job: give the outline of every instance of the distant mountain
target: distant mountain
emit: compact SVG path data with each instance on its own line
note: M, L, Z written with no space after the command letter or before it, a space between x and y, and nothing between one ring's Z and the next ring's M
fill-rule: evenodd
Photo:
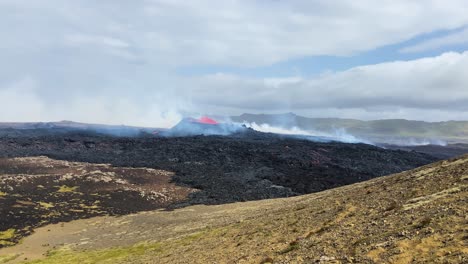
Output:
M401 119L393 119L365 121L354 119L328 118L310 118L297 115L292 113L280 114L250 114L246 113L239 116L234 116L230 118L236 122L244 122L260 124L266 124L287 129L295 127L308 131L329 133L333 134L338 130L343 130L354 136L370 140L376 142L395 143L399 144L403 143L414 144L432 143L439 144L438 140L446 141L451 143L460 142L468 142L468 121L455 121L433 122L418 121Z
M157 130L162 130L160 129L143 127L120 125L91 124L69 121L60 121L58 122L27 122L23 123L19 122L0 122L0 128L4 131L0 131L0 135L7 133L11 130L33 130L35 131L30 135L53 134L75 131L83 131L107 134L118 136L134 136L143 133L151 133ZM12 134L15 131L10 131Z
M353 119L331 118L310 118L297 115L293 113L277 114L245 114L229 117L234 122L264 124L277 128L288 129L297 128L315 136L321 136L339 140L351 135L352 141L340 140L346 142L380 143L411 146L416 145L445 145L449 143L468 143L468 121L456 121L430 122L400 119L373 120L367 121ZM168 130L163 128L140 127L136 126L118 125L89 124L70 121L62 121L58 122L0 123L0 135L7 133L17 133L10 130L30 130L33 135L41 134L60 133L72 131L82 131L93 132L118 136L133 136L152 133L156 131L160 132ZM226 132L233 131L225 117L217 117L209 116L222 123ZM281 133L281 130L263 131L265 132Z

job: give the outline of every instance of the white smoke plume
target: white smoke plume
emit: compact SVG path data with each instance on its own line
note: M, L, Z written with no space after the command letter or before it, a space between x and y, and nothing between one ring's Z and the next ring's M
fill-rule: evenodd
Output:
M445 141L440 139L422 138L408 138L402 139L404 138L400 139L397 139L390 142L393 144L403 146L420 146L433 145L442 146L446 146L449 144Z
M305 130L301 129L296 126L289 128L280 127L272 126L268 124L258 124L254 122L250 123L248 122L244 122L244 125L248 127L261 132L281 134L285 135L289 135L304 136L305 139L313 140L338 141L346 143L361 143L372 144L372 142L354 136L346 132L346 130L342 128L336 129L331 133L316 131Z

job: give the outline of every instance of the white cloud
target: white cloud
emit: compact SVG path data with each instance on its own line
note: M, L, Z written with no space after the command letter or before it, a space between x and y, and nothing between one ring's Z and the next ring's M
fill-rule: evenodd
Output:
M0 43L0 99L6 102L0 120L49 120L72 119L78 121L143 125L170 125L180 112L191 111L233 114L248 111L292 111L328 116L374 117L380 115L384 117L400 116L417 119L452 118L457 112L459 117L466 112L466 68L466 54L449 53L439 57L407 62L396 62L355 68L348 71L327 74L317 77L296 76L264 79L224 74L188 77L178 76L176 69L182 66L236 66L245 69L306 56L321 55L349 55L405 40L435 30L458 28L468 23L468 4L465 0L399 1L348 0L336 1L284 1L242 0L216 1L207 0L187 1L178 0L104 1L79 0L75 1L49 0L39 1L17 0L0 0L0 10L2 39ZM34 84L25 90L18 83L25 75L30 76ZM420 111L431 113L420 117Z
M243 109L257 112L268 111L290 111L308 113L315 116L331 116L373 118L395 118L400 117L431 120L444 119L466 119L468 111L468 77L465 73L468 66L468 52L463 53L446 53L441 56L410 61L400 61L357 67L346 71L326 74L318 77L305 79L287 79L283 82L277 80L273 83L258 79L240 77L218 74L191 81L195 85L189 88L194 95L193 101L200 105L205 105L220 109L225 107ZM227 92L222 95L213 92L218 87L223 87Z
M444 36L427 40L422 42L415 45L409 46L404 48L399 51L405 53L421 52L431 50L433 50L444 47L454 45L468 44L468 28L464 29L464 30Z
M422 33L459 27L468 23L468 3L462 0L402 1L343 0L339 1L263 1L259 0L215 1L208 0L186 1L173 0L119 1L66 1L50 0L38 2L24 1L1 1L0 14L3 20L2 31L11 33L3 48L16 49L19 42L25 49L40 44L39 48L63 48L58 40L64 38L73 43L101 44L114 47L132 49L140 55L140 59L163 65L185 65L212 64L246 66L265 65L297 57L319 55L347 55L402 41ZM80 55L93 59L93 46L88 53L81 51Z
M267 1L149 1L145 9L151 21L164 21L161 26L158 22L150 31L163 44L159 47L168 47L167 43L171 43L170 47L164 50L178 59L175 63L182 64L192 64L201 63L246 66L266 65L276 62L304 56L323 55L348 55L361 51L369 50L384 45L397 43L420 34L438 29L452 28L468 23L465 13L468 12L468 3L461 1L387 1ZM153 43L150 39L147 43Z
M179 121L182 117L180 113L181 108L171 102L166 102L162 99L150 104L141 105L137 102L120 97L100 95L91 97L80 95L57 102L49 102L48 99L41 96L39 91L40 85L34 80L28 77L12 83L0 86L0 96L1 100L0 109L0 122L16 122L49 121L70 120L82 122L108 124L127 124L152 127L156 126L161 127L170 127Z
M65 36L65 41L69 44L73 46L77 46L89 44L94 45L105 46L113 48L126 48L130 46L131 45L119 39L111 37L103 36L98 36L78 34L71 34Z
M286 84L293 84L302 82L304 80L300 77L288 77L284 78L265 78L264 81L265 85L270 86L276 88L280 87Z
M170 127L180 120L183 112L196 112L214 114L239 114L245 112L287 112L291 111L308 116L373 119L392 118L402 118L422 120L468 119L468 77L465 72L468 67L468 52L463 53L447 53L437 57L408 61L400 61L357 67L345 71L325 74L320 76L307 78L292 77L271 79L249 78L227 74L218 74L199 77L188 77L170 76L155 83L153 89L144 88L108 90L69 91L70 95L62 94L51 99L51 95L41 92L47 89L46 84L27 79L0 87L0 94L3 103L0 121L27 120L41 121L70 119L75 121L150 126Z
M24 122L41 120L43 117L44 106L42 101L37 97L36 90L37 86L34 80L28 77L25 77L13 83L0 85L0 121L15 122Z

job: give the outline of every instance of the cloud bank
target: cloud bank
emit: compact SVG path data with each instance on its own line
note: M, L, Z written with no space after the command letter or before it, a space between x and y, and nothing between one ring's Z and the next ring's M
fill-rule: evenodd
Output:
M270 80L242 78L238 76L218 74L197 79L198 86L191 87L195 94L194 101L220 109L224 107L236 108L259 112L266 110L292 111L308 113L316 116L321 110L327 113L334 112L336 116L351 117L353 115L371 118L385 118L386 113L390 113L395 117L404 117L416 119L436 120L440 118L461 119L468 117L468 77L465 72L468 67L468 52L463 53L446 53L436 57L407 61L399 61L358 67L340 72L328 73L317 77L305 78L287 79L283 82L276 80L272 84ZM220 96L215 93L210 93L217 87L226 87L228 92Z
M468 4L464 0L402 1L325 1L269 1L261 0L207 1L158 0L120 1L1 0L0 7L2 40L0 44L0 121L44 121L68 119L85 122L155 126L169 126L175 124L185 113L196 112L211 114L239 114L243 112L272 112L293 111L304 115L347 117L368 119L389 118L403 118L432 120L467 119L467 52L448 52L435 57L383 63L352 68L344 71L332 71L316 76L243 76L223 71L221 67L255 68L300 58L319 56L351 56L384 46L400 43L429 32L455 29L468 25ZM460 42L460 36L447 36L402 48L406 52L415 52ZM177 71L182 67L196 68L211 67L217 74L180 75Z

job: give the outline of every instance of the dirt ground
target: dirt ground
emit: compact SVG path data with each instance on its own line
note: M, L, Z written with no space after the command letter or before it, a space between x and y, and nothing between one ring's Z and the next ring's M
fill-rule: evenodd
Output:
M172 211L152 211L117 217L100 217L47 226L37 229L34 234L24 239L21 244L0 250L0 255L9 263L32 260L37 263L262 263L468 263L468 220L467 216L468 188L468 155L460 158L441 162L398 174L304 196L212 206L192 206Z

